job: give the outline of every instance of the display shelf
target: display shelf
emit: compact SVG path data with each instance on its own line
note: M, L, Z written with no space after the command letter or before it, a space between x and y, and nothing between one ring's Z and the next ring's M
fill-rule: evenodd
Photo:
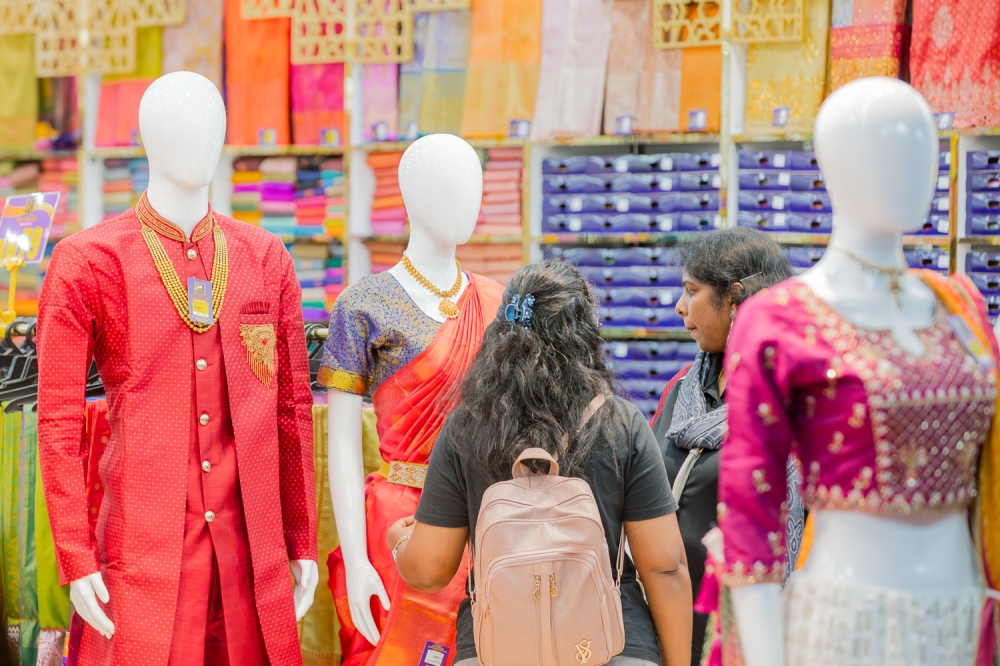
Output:
M600 331L603 338L607 340L673 340L688 341L692 339L690 334L685 328L654 328L632 327L602 327Z
M689 232L687 233L629 233L625 234L581 233L567 233L543 234L532 238L532 242L548 245L585 245L608 246L653 245L671 245L692 240L705 232Z
M493 245L512 244L520 244L524 241L521 235L473 235L468 242L468 244L489 244ZM377 242L386 243L407 244L409 239L408 235L370 235L357 238L364 242Z
M28 161L41 160L51 158L56 158L73 157L77 155L76 149L62 150L52 150L46 151L26 148L25 149L6 148L8 149L0 149L0 160L11 161Z
M985 236L977 236L963 237L958 239L958 244L971 245L996 246L1000 246L1000 235L996 236Z
M738 135L733 138L733 142L737 144L758 143L808 142L813 140L813 133L785 133L777 132L775 133L755 133Z
M352 146L352 148L364 152L373 153L404 152L415 140L397 141L369 142ZM496 138L494 139L465 139L473 148L482 149L497 147L524 147L529 141L521 138Z
M146 156L144 148L140 146L134 146L130 147L100 147L90 148L82 150L82 154L86 157L100 159L127 159L142 158Z
M223 149L223 154L239 157L246 156L256 156L260 157L271 156L316 156L320 155L339 156L344 154L346 149L342 146L296 145L272 146L241 146L225 145Z
M481 149L496 147L524 147L528 145L541 146L576 146L581 147L596 146L626 146L636 144L661 145L678 144L717 144L720 139L720 134L706 132L678 133L662 133L619 135L605 135L534 141L520 138L497 138L493 139L473 138L465 140L474 148ZM366 152L396 152L405 151L413 141L399 141L371 142L353 146L357 149Z

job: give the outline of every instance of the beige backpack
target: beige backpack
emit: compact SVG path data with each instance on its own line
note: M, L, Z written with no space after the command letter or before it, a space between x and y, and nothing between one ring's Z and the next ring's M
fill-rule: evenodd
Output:
M624 528L621 537L617 562L617 579L612 573L607 542L593 492L586 480L558 476L559 466L556 460L542 448L526 449L513 465L513 479L491 485L484 494L476 528L472 606L477 654L482 666L572 666L605 664L624 649L624 629L619 585L624 558ZM529 459L549 462L548 474L532 475L525 463ZM607 398L599 395L584 412L584 425Z

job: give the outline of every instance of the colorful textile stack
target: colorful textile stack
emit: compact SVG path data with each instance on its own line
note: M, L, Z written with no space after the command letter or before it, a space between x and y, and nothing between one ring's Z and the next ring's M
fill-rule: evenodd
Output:
M342 239L344 235L346 219L346 179L344 171L342 158L330 158L322 161L319 166L321 178L321 184L325 197L325 211L323 223L326 235L336 239Z
M260 226L262 219L261 205L262 177L259 166L264 159L259 157L244 157L234 161L233 167L231 205L234 218L256 226Z
M302 287L302 296L303 314L305 322L328 323L332 305L343 289L344 275L342 246L338 243L329 244L321 243L309 243L299 241L290 247L297 276Z
M38 190L44 192L60 191L57 215L50 230L49 241L50 245L56 241L80 230L81 224L78 212L78 160L74 157L44 159L41 164L42 169L38 182Z
M524 265L523 258L523 249L521 243L499 244L486 244L470 243L456 247L456 258L461 264L463 269L491 279L505 285L519 268Z
M149 174L148 169L148 162L144 157L134 159L106 159L104 165L105 169L103 191L104 219L110 219L124 212L136 204L139 198L148 185Z
M601 234L666 233L707 231L722 225L719 214L720 156L718 152L704 153L685 153L576 156L544 159L542 166L543 217L542 232L555 234L570 233Z
M295 157L270 157L262 160L259 166L262 178L261 187L261 210L262 214L261 227L278 235L294 235L296 230L295 205L294 199L297 163Z
M406 231L406 212L398 183L398 166L403 154L401 151L391 153L372 153L367 156L366 163L374 172L376 184L370 219L371 231L373 235L404 235Z
M483 198L479 218L474 232L478 235L499 235L520 236L522 232L522 197L521 192L522 170L522 148L491 148L487 150L487 160L483 175Z
M405 243L391 242L386 242L374 240L368 240L365 244L369 252L370 270L372 274L380 273L388 270L401 261L404 252L406 247Z

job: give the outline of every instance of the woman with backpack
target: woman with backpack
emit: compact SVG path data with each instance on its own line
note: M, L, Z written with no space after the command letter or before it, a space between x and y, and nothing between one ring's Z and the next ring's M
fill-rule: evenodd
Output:
M688 665L690 658L692 596L685 555L661 452L639 409L614 394L614 373L606 366L594 292L588 282L569 264L547 261L522 267L507 284L502 309L486 331L480 350L461 387L460 403L450 415L432 453L416 517L398 521L387 534L401 577L418 591L433 592L444 588L464 563L464 552L471 532L475 563L471 598L460 603L454 666L612 664L616 666ZM426 663L444 663L449 655L438 653ZM631 559L623 553L622 535L628 539Z
M684 292L675 307L700 349L695 361L682 369L666 386L651 424L664 458L674 497L679 504L677 515L689 565L696 600L705 570L706 548L702 540L717 520L719 458L718 454L725 435L727 412L724 402L726 378L723 368L723 359L730 329L740 304L757 292L790 277L792 272L782 248L762 232L742 227L736 227L703 234L679 248L684 267L683 280ZM802 505L796 490L790 493L789 550L793 564L802 532ZM691 664L697 666L701 662L708 616L694 613Z

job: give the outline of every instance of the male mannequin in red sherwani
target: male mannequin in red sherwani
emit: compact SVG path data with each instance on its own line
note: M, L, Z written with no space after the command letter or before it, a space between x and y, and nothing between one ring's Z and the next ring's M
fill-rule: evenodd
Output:
M205 78L183 71L163 77L149 88L140 107L140 123L150 163L150 188L134 209L62 241L55 249L39 303L39 433L40 461L62 584L70 583L75 607L87 623L80 644L80 665L301 665L296 622L310 606L317 579L311 396L299 287L290 257L280 240L264 230L212 213L206 188L215 171L225 132L225 111L217 89ZM88 526L81 434L83 430L85 379L91 358L97 361L107 396L112 433L99 467L104 496L94 533ZM189 278L200 280L213 306L207 322L196 322L197 308L189 303Z

